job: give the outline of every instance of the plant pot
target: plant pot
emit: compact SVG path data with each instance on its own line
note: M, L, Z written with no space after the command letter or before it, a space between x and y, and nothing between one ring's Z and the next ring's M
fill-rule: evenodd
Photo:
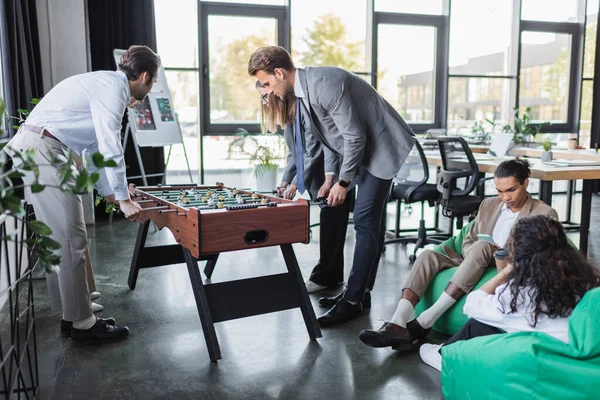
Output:
M268 191L276 189L277 183L276 179L277 177L277 169L264 169L262 174L256 178L256 191Z
M543 163L545 163L551 161L553 156L552 151L542 151L541 155L541 159Z

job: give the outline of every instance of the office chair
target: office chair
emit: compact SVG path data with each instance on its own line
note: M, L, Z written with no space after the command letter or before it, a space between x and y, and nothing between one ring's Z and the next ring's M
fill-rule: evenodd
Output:
M483 196L469 194L477 188L480 178L479 167L466 141L461 137L439 137L438 141L443 165L438 175L437 182L437 189L441 194L440 204L442 208L442 215L451 219L451 228L456 217L457 223L457 229L461 229L463 225L463 219L468 216L470 221L475 217L480 205L483 200Z
M395 177L391 189L389 200L396 202L395 239L385 240L384 245L395 243L401 243L405 245L408 243L415 243L414 253L409 256L409 262L412 263L416 260L416 254L419 249L428 244L439 244L448 239L450 235L434 235L428 236L425 224L425 201L433 208L435 205L437 213L437 202L440 196L436 184L428 184L429 176L429 168L426 157L420 144L416 141L412 151L398 173ZM421 217L417 232L417 236L399 236L400 224L401 203L408 205L418 202L421 202Z

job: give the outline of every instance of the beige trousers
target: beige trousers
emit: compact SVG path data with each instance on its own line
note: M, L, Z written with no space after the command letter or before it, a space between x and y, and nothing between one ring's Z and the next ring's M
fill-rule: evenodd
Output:
M470 246L463 248L463 252L464 258L448 248L445 249L448 255L435 252L431 250L425 250L415 261L408 278L405 283L403 289L409 288L417 294L420 300L436 275L443 270L457 266L459 267L450 280L464 292L469 293L479 280L485 270L493 260L494 246L488 242L482 241L476 241Z
M47 225L52 231L51 237L62 246L58 251L61 258L59 273L47 275L49 280L56 280L58 284L48 283L59 287L63 313L63 318L68 321L76 321L85 319L92 316L90 305L86 269L87 237L81 196L68 192L64 192L57 188L59 184L59 176L57 168L51 165L51 154L68 156L66 147L58 141L22 127L6 146L5 151L12 157L14 150L22 152L29 149L34 149L33 159L39 165L39 182L47 186L42 192L29 194L37 219ZM33 183L35 178L31 171L21 171L26 175L22 178L27 186ZM15 166L18 170L20 159L14 157Z

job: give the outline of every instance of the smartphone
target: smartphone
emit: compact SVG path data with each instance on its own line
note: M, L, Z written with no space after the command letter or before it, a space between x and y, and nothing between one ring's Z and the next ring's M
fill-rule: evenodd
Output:
M478 234L477 236L478 240L486 241L491 243L494 244L495 244L495 242L492 237L491 235L485 234Z

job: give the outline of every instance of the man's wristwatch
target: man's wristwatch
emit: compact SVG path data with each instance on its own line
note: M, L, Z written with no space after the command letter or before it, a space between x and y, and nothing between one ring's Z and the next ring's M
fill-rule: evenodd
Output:
M350 183L351 182L341 179L339 179L337 183L342 187L344 188L348 188Z

